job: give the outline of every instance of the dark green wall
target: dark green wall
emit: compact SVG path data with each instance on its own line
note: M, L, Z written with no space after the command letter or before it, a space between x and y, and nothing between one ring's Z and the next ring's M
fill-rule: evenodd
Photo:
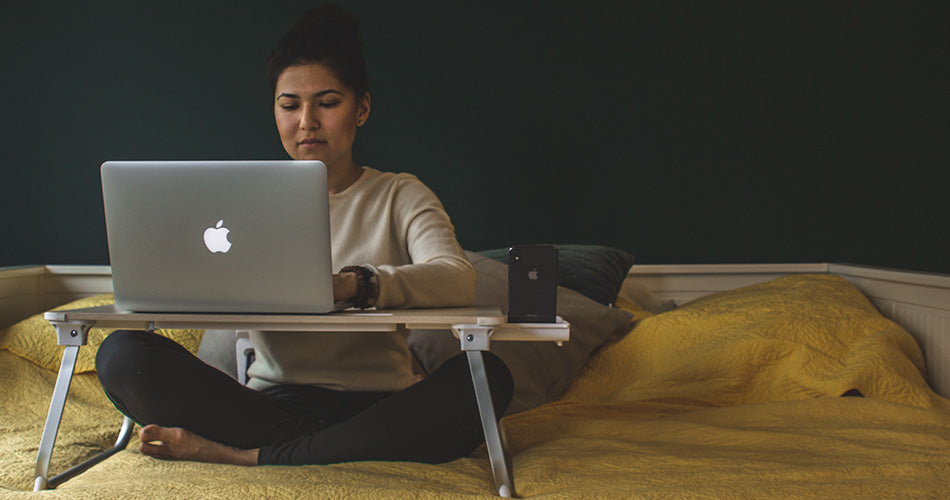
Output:
M380 169L413 171L439 194L456 224L462 246L474 250L533 242L592 243L615 246L635 253L640 263L847 262L948 273L947 186L940 172L948 166L947 36L935 3L873 2L352 2L342 3L362 17L373 96L373 113L357 144L357 161ZM117 2L20 4L4 8L0 25L2 51L0 161L2 168L0 266L37 263L108 263L97 166L107 159L236 159L285 157L276 135L262 64L271 47L307 2Z

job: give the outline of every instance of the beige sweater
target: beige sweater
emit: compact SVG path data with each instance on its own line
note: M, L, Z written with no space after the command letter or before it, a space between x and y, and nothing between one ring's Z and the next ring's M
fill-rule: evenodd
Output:
M417 178L409 174L384 173L364 166L364 172L358 181L341 193L329 195L333 270L350 265L360 265L372 268L378 277L379 293L376 308L445 307L470 305L474 299L476 274L456 239L454 229L438 198ZM400 391L414 382L412 356L406 344L406 331L394 333L339 333L251 332L251 340L255 347L256 359L249 370L250 387L260 389L278 384L312 384L336 390L369 391Z

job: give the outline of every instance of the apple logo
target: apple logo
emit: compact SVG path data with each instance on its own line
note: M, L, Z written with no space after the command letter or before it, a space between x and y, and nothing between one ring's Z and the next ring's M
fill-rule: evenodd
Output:
M528 274L528 278L533 281L538 279L538 270L534 267Z
M226 253L230 250L232 243L227 239L230 229L223 227L223 220L219 220L215 227L207 228L204 233L204 242L209 251L213 253Z

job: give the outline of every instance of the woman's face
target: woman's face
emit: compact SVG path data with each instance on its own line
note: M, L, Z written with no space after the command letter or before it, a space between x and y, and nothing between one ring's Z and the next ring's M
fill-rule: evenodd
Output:
M352 157L352 149L357 129L368 117L370 105L369 95L357 96L340 82L332 71L318 62L287 67L280 75L276 84L274 111L277 128L283 145L288 154L295 160L322 160L330 170L342 170L355 166Z

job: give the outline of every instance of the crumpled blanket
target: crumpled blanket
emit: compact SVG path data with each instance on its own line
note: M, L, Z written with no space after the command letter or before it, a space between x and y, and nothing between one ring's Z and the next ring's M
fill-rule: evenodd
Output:
M907 332L878 314L864 296L845 281L828 275L789 277L704 298L672 311L643 318L626 336L598 352L561 401L505 418L518 495L525 498L752 498L820 497L941 498L950 490L950 401L935 394L925 383L921 351ZM470 456L441 465L377 462L295 467L245 467L161 461L138 454L135 440L126 450L42 496L48 498L493 498L487 455L482 447ZM33 462L56 373L8 350L0 352L0 498L31 498ZM51 467L55 473L110 446L122 419L102 394L93 372L75 376ZM853 388L867 397L838 397ZM0 348L10 344L10 331L0 335Z

